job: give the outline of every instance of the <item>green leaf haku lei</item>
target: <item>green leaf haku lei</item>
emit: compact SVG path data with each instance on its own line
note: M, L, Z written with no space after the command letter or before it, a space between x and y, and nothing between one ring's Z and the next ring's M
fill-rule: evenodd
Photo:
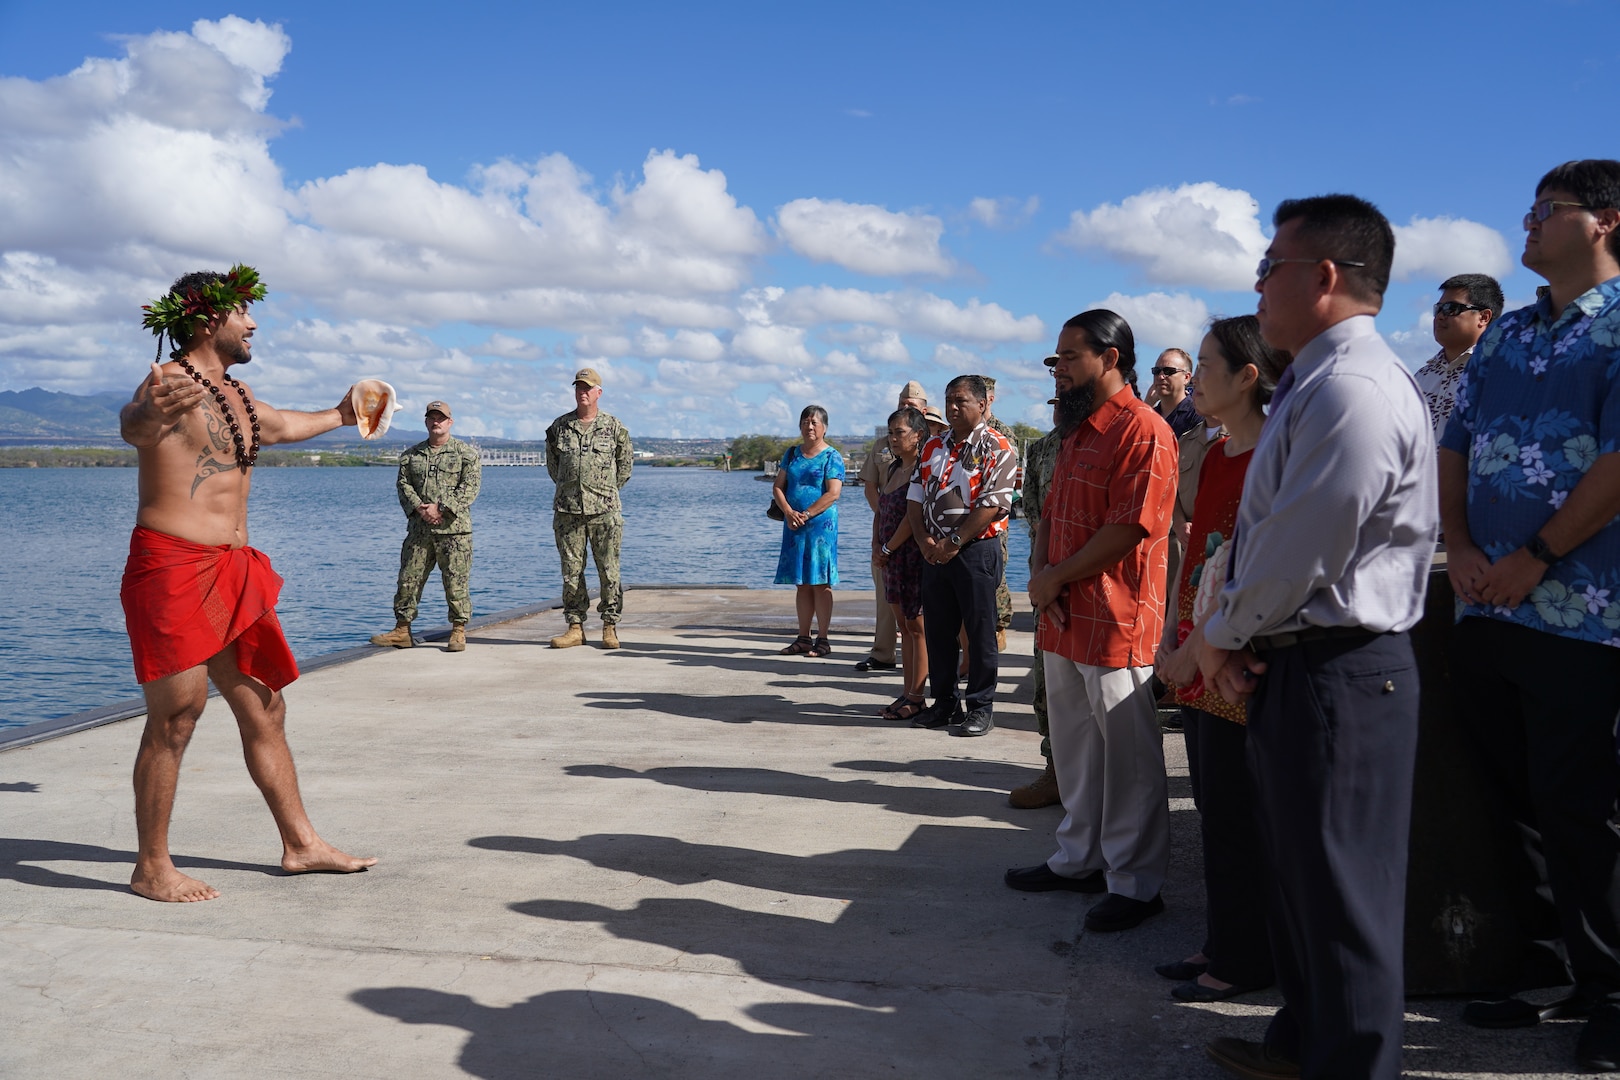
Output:
M263 299L267 291L254 267L237 263L222 278L179 292L172 290L151 304L141 306L144 313L142 324L158 336L158 356L161 357L164 335L177 344L176 331L180 331L187 341L213 318ZM178 360L182 351L177 347L170 355Z

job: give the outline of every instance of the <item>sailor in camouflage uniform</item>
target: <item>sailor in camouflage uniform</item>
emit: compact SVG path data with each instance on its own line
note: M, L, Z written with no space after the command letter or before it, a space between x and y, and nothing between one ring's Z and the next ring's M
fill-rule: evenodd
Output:
M620 555L623 527L619 491L630 478L633 458L629 433L619 419L597 409L603 386L600 375L589 367L575 373L573 387L577 409L558 417L546 431L547 469L556 486L554 498L554 533L562 567L564 612L569 625L568 632L549 641L554 649L585 644L583 625L589 605L585 576L586 543L597 566L600 587L599 612L603 621L603 647L613 649L620 647L615 627L622 613Z
M446 649L454 653L466 650L465 626L471 615L469 584L473 548L470 509L479 492L482 472L477 450L450 435L453 421L449 404L432 400L425 409L425 423L430 437L401 453L397 483L398 498L409 522L402 550L394 607L396 626L392 632L371 637L372 645L408 648L413 644L410 627L417 613L420 595L435 565L439 569L453 629Z
M1006 631L1012 622L1013 608L1011 595L1007 584L1005 569L1009 555L1008 546L1009 531L1003 531L1000 537L1002 549L1002 576L996 591L996 606L997 646L999 651L1004 651L1006 646ZM1012 428L993 414L996 380L989 376L979 376L984 380L988 392L986 424L1005 437L1011 446L1017 449L1018 441Z
M1045 760L1045 771L1033 782L1013 790L1009 795L1009 804L1016 808L1032 809L1059 804L1061 800L1055 777L1049 735L1049 723L1044 672L1039 646L1036 645L1033 669L1033 706L1041 736L1040 750ZM1021 500L1026 522L1032 536L1039 525L1045 500L1052 487L1054 469L1062 442L1059 431L1055 428L1028 446ZM1032 574L1037 570L1032 561L1030 569ZM1056 405L1056 398L1048 403Z

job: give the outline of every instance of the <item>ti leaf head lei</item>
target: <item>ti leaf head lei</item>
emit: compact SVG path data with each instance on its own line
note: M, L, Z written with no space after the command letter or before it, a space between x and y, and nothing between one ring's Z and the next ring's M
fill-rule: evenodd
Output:
M264 298L266 291L255 268L238 263L222 276L182 289L173 289L157 300L142 307L144 314L142 324L158 337L158 349L161 356L163 336L167 335L175 343L189 340L212 319Z

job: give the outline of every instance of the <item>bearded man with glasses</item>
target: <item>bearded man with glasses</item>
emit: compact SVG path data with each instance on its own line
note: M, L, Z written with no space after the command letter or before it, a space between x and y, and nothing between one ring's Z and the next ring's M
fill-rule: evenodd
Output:
M1584 160L1559 165L1540 179L1533 208L1525 216L1524 265L1548 280L1549 293L1531 306L1505 315L1485 334L1464 372L1439 451L1441 507L1451 583L1463 605L1450 641L1453 704L1475 743L1498 817L1494 823L1511 871L1523 938L1568 964L1575 993L1545 1006L1514 998L1470 1003L1463 1020L1482 1027L1530 1026L1544 1019L1590 1015L1575 1052L1582 1068L1620 1072L1620 834L1612 823L1620 781L1614 722L1620 707L1620 369L1620 160ZM1526 972L1541 958L1527 955Z
M1504 300L1500 285L1494 278L1483 274L1458 274L1441 283L1441 298L1434 306L1433 337L1441 349L1415 373L1419 389L1423 392L1434 426L1437 444L1453 407L1457 385L1477 343L1493 320L1502 313Z

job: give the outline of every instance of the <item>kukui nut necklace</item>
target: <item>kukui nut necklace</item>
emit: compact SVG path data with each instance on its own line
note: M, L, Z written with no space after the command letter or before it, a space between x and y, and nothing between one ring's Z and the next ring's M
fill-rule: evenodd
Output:
M245 472L255 464L260 448L260 426L252 403L247 392L240 383L228 374L222 374L222 380L237 391L251 426L251 450L247 449L240 425L227 405L227 399L222 389L201 376L183 355L175 359L191 378L212 393L229 426L234 442L236 462L239 468Z

